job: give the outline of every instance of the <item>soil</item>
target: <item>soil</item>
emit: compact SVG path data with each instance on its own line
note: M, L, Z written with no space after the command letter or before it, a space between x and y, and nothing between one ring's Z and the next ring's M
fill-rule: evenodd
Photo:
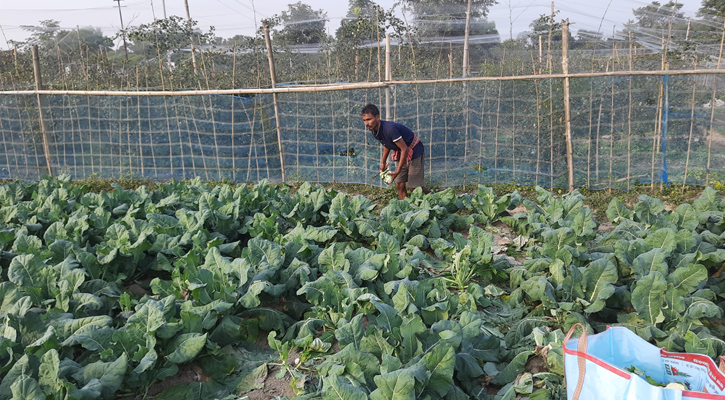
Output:
M611 232L616 228L615 225L608 221L599 225L598 230L599 233L607 233Z
M525 371L529 372L532 374L536 374L542 372L548 372L548 367L546 362L540 355L535 355L528 360L525 366Z
M247 393L242 394L252 400L264 400L273 399L277 397L293 397L296 395L290 385L289 375L285 375L282 379L275 378L280 367L274 367L267 375L264 382L264 387L247 392Z
M196 382L208 382L212 378L204 373L200 365L194 362L179 366L179 371L174 375L163 380L152 384L145 396L140 395L134 396L121 397L120 400L129 400L150 398L159 394L165 390L172 387L187 385Z

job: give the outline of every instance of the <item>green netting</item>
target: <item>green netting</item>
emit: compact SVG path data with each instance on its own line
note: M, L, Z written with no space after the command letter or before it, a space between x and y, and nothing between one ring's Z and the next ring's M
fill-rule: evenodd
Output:
M426 145L426 173L428 181L443 186L471 183L520 183L562 188L568 186L563 79L541 79L405 84L386 89L358 89L278 94L280 128L286 181L369 183L377 173L381 147L364 128L358 112L368 101L379 105L382 114L413 129ZM95 174L101 177L135 177L149 179L193 178L250 182L266 179L276 182L283 180L272 94L249 97L221 95L149 96L139 95L122 96L82 95L41 95L53 174L67 173L78 179ZM572 78L570 92L574 185L594 189L627 188L636 183L663 182L701 185L723 179L722 170L725 165L722 108L711 106L717 75L689 76L628 76ZM36 179L47 171L36 96L4 94L0 99L0 178Z

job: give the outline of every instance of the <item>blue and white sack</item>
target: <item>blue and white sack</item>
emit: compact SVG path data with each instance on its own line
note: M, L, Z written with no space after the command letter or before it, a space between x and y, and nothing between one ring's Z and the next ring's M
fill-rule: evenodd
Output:
M710 357L700 354L668 352L649 343L625 327L610 327L604 332L587 337L585 326L577 324L570 329L564 341L565 374L568 400L687 400L702 399L725 400L725 376ZM664 385L674 382L683 384L688 390L669 389L649 384L643 377L625 370L633 366L644 371L650 378ZM571 338L577 328L581 328L584 333L577 339Z

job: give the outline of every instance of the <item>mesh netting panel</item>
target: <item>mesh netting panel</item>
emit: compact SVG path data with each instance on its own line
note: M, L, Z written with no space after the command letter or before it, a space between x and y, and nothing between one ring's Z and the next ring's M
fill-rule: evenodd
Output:
M380 144L365 130L359 112L368 101L379 105L382 114L413 129L426 146L426 179L442 186L470 183L520 183L563 188L568 186L564 88L563 79L456 82L400 85L387 89L388 109L385 88L286 93L277 95L286 180L293 181L368 183L377 173L381 152ZM239 181L282 180L282 175L273 96L241 97L218 95L168 96L113 96L43 95L42 104L51 165L54 174L67 173L76 178L91 176L161 179L198 177ZM613 187L626 189L635 183L672 182L701 185L724 180L725 144L722 102L716 99L717 75L689 76L630 76L571 78L570 93L574 185L594 189ZM0 177L34 179L48 171L36 95L3 95L0 100Z
M258 96L254 98L227 96L130 97L112 96L43 96L43 103L52 167L55 174L66 173L78 178L96 174L102 177L140 177L150 179L192 178L198 176L204 179L250 181L263 179L280 180L281 174L279 154L271 96ZM0 132L7 145L0 156L4 178L35 178L47 171L42 145L42 135L39 123L35 96L4 96Z

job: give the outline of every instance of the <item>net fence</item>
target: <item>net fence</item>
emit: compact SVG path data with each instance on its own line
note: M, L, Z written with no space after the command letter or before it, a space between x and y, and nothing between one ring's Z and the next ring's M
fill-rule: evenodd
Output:
M0 96L0 178L36 179L49 172L80 178L95 176L106 178L132 177L158 180L195 178L249 182L265 179L275 182L285 181L375 183L382 147L363 127L359 109L369 102L379 105L382 116L406 125L419 135L426 148L426 179L431 185L449 186L473 183L503 183L532 184L554 188L568 188L564 80L561 76L523 79L431 81L395 84L387 88L344 88L321 91L314 89L278 94L279 137L272 94L238 95L219 94L157 95L127 92L122 95L84 94L13 94L7 91ZM574 186L593 189L628 188L635 184L655 182L702 185L725 179L725 104L715 98L720 74L580 76L570 78L571 134ZM47 154L39 110L43 116Z

